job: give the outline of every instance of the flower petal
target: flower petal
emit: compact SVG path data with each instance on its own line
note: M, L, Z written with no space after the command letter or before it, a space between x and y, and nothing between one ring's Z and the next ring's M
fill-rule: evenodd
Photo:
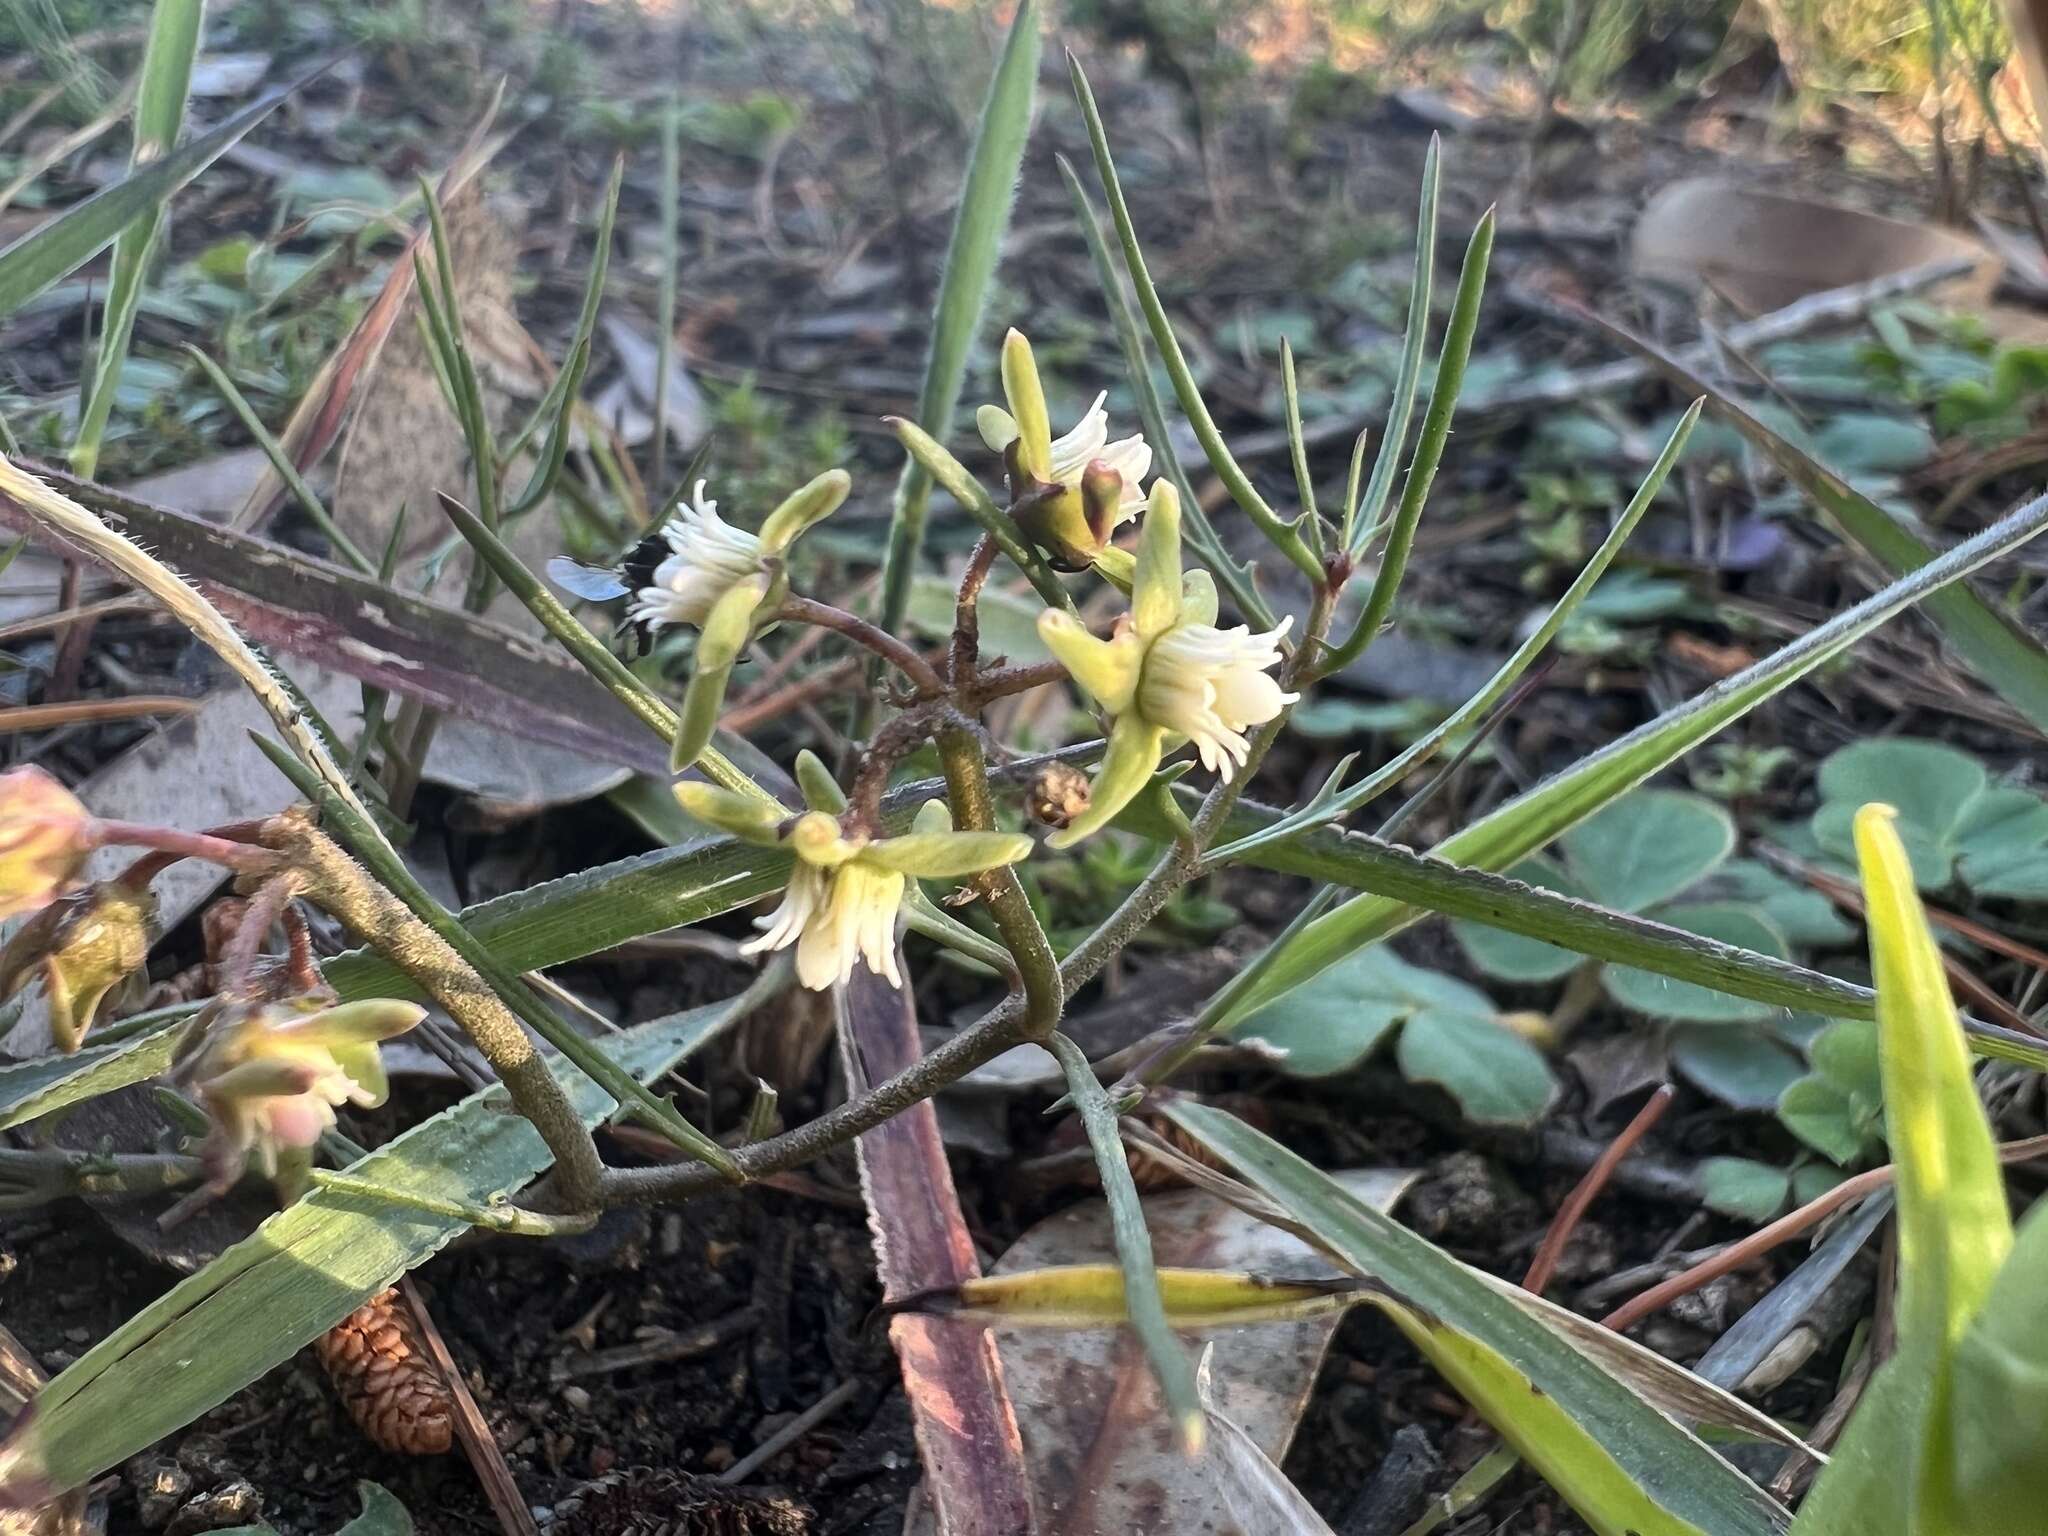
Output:
M1051 480L1051 438L1049 416L1040 378L1029 340L1013 327L1005 337L1001 358L1001 372L1009 409L1017 427L1020 458L1024 467L1039 480Z
M1182 580L1180 544L1180 511L1178 495L1171 483L1162 479L1153 484L1138 547L1132 598L1133 623L1140 641L1149 641L1173 627L1180 619Z
M845 470L835 468L819 475L790 495L772 511L764 521L759 534L760 549L767 555L780 555L800 535L836 510L846 499L851 489L851 478Z
M1069 674L1105 709L1117 715L1131 707L1139 681L1142 649L1135 636L1126 632L1106 641L1093 635L1072 615L1049 609L1041 613L1036 624L1041 639Z

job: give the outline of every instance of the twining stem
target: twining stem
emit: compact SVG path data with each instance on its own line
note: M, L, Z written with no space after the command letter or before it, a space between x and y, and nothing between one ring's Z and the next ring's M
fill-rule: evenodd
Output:
M976 681L979 664L979 597L991 572L999 548L991 535L984 533L974 547L961 580L956 601L956 622L951 644L948 669L949 678L956 691L967 688Z
M397 896L376 882L302 813L287 812L271 822L269 836L303 875L309 897L344 924L356 939L375 948L422 988L468 1034L507 1089L517 1110L534 1125L553 1155L562 1198L575 1211L595 1210L605 1172L593 1139L554 1076L503 1000L442 937L416 918Z
M249 978L265 937L303 887L303 877L294 869L287 868L265 880L250 898L242 914L240 923L221 956L222 992L232 992Z
M790 595L782 602L777 616L785 621L805 623L837 632L891 663L912 682L922 696L935 697L945 693L945 683L915 648L853 613L810 599Z

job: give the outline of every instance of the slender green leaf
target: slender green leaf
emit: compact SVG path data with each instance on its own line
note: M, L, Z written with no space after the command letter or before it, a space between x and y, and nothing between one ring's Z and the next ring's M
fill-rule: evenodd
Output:
M1095 162L1123 254L1127 272L1184 415L1219 478L1239 508L1257 525L1270 542L1314 583L1324 579L1323 567L1289 523L1278 516L1257 490L1229 450L1199 390L1147 268L1093 94L1077 58L1068 53L1069 74L1087 126Z
M258 99L211 131L127 176L44 223L0 251L0 319L7 316L114 242L121 232L213 163L308 79L311 75Z
M1347 503L1343 530L1348 551L1356 557L1376 527L1387 503L1406 442L1420 380L1423 355L1426 348L1434 277L1440 179L1441 138L1433 131L1423 167L1414 266L1404 342L1385 425L1363 500ZM1355 463L1351 479L1358 477Z
M1429 402L1411 464L1375 580L1353 636L1330 658L1333 666L1347 665L1369 648L1392 611L1433 481L1445 449L1476 330L1495 231L1495 212L1490 208L1480 219L1471 236L1465 256Z
M917 425L942 444L949 437L971 347L998 260L1031 123L1041 45L1039 13L1035 0L1022 0L989 86L950 237L917 410ZM922 544L932 477L915 455L907 461L897 484L883 574L880 626L893 633L900 628Z
M1542 653L1575 610L1593 590L1648 509L1683 450L1698 419L1701 403L1697 402L1680 419L1635 494L1586 565L1545 616L1482 688L1429 732L1350 789L1317 800L1263 832L1218 846L1211 858L1217 861L1237 860L1259 846L1288 836L1291 832L1333 821L1367 804L1398 783L1459 733L1474 727L1494 708Z
M1907 607L2032 538L2048 523L2048 496L2043 496L1752 666L1601 749L1438 844L1430 853L1443 862L1496 870L1511 867L1833 657ZM1269 1002L1353 950L1391 935L1421 915L1416 908L1380 896L1359 897L1321 918L1290 943L1290 954L1268 973L1264 985L1245 1001L1245 1013Z
M1457 866L1360 834L1323 828L1301 837L1261 846L1249 861L1265 868L1345 885L1403 907L1438 913L1537 939L1587 957L1615 962L1776 1007L1851 1019L1875 1018L1875 996L1868 988L1765 954L1747 950L1645 918L1614 911L1480 869ZM2048 1071L2048 1047L2026 1035L1971 1020L1964 1023L1975 1051ZM1176 835L1174 826L1152 796L1140 796L1118 819L1118 826L1162 841ZM1255 802L1241 802L1225 825L1225 833L1249 838L1284 814ZM1262 953L1242 994L1256 999L1267 990L1259 979L1272 962ZM1237 1022L1258 1011L1258 1003L1222 1010L1225 1022ZM1180 806L1190 810L1200 801L1193 791L1175 786Z
M267 1221L253 1234L130 1319L45 1386L0 1449L0 1496L47 1496L74 1488L209 1410L290 1356L467 1229L467 1222L410 1206L366 1203L359 1195L318 1189ZM484 1206L507 1198L547 1168L550 1157L537 1131L512 1111L503 1088L492 1086L414 1128L349 1167L354 1177L433 1200ZM651 1023L601 1042L610 1058L643 1082L659 1077L739 1014L738 998ZM550 1065L586 1123L594 1125L616 1112L613 1100L565 1060L551 1056Z
M1344 1263L1391 1289L1390 1317L1601 1536L1773 1536L1785 1516L1778 1506L1695 1437L1490 1282L1385 1215L1354 1199L1339 1183L1226 1112L1181 1098L1160 1106L1176 1124L1226 1161Z
M164 218L161 200L124 229L116 239L98 346L90 368L81 375L79 423L70 457L74 472L88 479L93 476L117 381L128 352L148 265ZM130 170L135 173L164 156L176 142L183 123L193 64L199 47L205 0L155 0L136 100Z
M1118 1129L1116 1110L1082 1050L1066 1037L1055 1032L1046 1044L1062 1068L1071 1098L1093 1152L1108 1209L1114 1244L1122 1271L1123 1303L1130 1325L1157 1377L1166 1408L1189 1455L1200 1451L1207 1423L1192 1358L1175 1334L1161 1292L1145 1215Z
M1154 452L1154 464L1179 490L1184 539L1255 628L1271 629L1277 621L1269 605L1253 584L1249 566L1233 557L1217 535L1177 455L1124 280L1112 256L1095 209L1070 162L1062 155L1056 157L1096 270L1098 283L1124 355L1126 375L1138 407L1141 424Z
M1855 833L1868 916L1887 1139L1894 1155L1898 1232L1898 1357L1928 1388L1927 1417L1913 1461L1915 1529L1929 1533L1971 1530L1955 1518L1957 1456L1950 1413L1953 1350L1984 1304L2014 1243L1994 1134L1977 1093L1941 960L1889 807L1871 803L1857 813Z
M1683 390L1707 396L1716 412L1810 497L1846 536L1894 577L1924 567L1937 558L1937 551L1869 498L1761 420L1738 401L1716 389L1652 344L1608 323L1608 330ZM1964 584L1929 597L1928 614L1957 653L1970 664L1982 681L2023 715L2040 732L2048 735L2048 649L2006 612L1989 604Z

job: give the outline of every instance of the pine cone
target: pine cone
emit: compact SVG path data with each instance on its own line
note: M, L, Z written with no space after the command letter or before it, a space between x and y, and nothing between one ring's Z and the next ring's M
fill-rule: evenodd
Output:
M428 1455L445 1453L452 1445L453 1409L449 1388L429 1354L406 1304L394 1287L374 1297L317 1341L314 1348L345 1407L366 1436L380 1448L396 1454Z

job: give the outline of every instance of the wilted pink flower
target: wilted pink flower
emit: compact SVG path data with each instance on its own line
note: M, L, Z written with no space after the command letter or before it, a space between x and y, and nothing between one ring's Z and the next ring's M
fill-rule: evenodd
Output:
M424 1017L424 1010L412 1003L380 998L330 1006L318 995L284 1001L227 1005L214 1019L196 1049L173 1075L196 1091L215 1126L203 1153L216 1188L232 1182L252 1154L265 1173L275 1173L280 1150L310 1148L335 1122L335 1107L349 1103L371 1108L385 1101L387 1082L378 1049L379 1043L411 1029Z
M27 766L0 774L0 921L37 909L69 889L93 847L94 818L84 805L54 777L38 767Z

